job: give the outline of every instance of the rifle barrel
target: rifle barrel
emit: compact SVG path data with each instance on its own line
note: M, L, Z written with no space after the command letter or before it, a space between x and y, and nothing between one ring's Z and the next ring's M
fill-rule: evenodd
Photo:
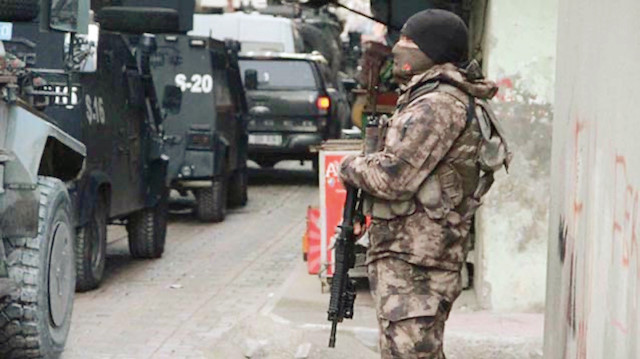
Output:
M332 323L331 336L330 334L329 347L331 348L335 348L336 339L337 325L338 323L335 319Z

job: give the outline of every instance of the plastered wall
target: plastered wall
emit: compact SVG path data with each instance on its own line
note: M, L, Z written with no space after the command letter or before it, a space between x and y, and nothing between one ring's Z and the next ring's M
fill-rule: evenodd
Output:
M545 358L640 358L639 329L639 312L640 248L638 244L638 232L640 225L640 144L639 140L640 98L637 88L640 77L637 64L640 60L640 21L640 3L636 0L612 0L605 2L590 0L560 0L556 97L556 113L553 130L552 183L547 301L545 324Z
M551 139L553 109L557 23L557 0L489 0L488 7L476 6L475 13L486 11L484 28L475 28L484 36L482 52L485 70L489 78L498 82L501 89L493 105L508 132L515 155L509 175L502 173L497 176L497 180L477 218L476 270L475 283L477 297L482 308L498 311L543 311L544 300L548 228Z

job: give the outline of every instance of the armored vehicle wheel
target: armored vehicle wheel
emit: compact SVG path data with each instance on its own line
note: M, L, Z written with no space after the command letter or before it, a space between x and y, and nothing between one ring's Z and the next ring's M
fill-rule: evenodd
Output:
M248 171L246 167L235 170L232 176L229 183L228 196L228 205L233 208L234 207L240 207L246 205L248 198L247 194L248 180Z
M79 229L75 245L76 267L76 291L83 292L97 288L102 280L104 273L106 258L107 228L108 212L108 205L106 199L100 198L93 209L88 223Z
M224 220L226 215L226 202L227 190L225 184L225 180L224 176L219 176L213 180L212 186L207 188L202 188L195 191L196 201L197 199L196 215L199 220L205 222L220 222Z
M74 247L74 230L70 220L71 202L65 185L58 179L41 177L39 182L40 196L39 223L39 232L36 238L21 238L6 240L10 276L18 285L18 290L0 303L0 357L7 359L26 358L56 358L63 351L70 325L75 284Z
M29 21L33 19L38 15L39 5L39 0L0 0L0 21Z
M168 189L158 202L155 207L143 209L129 216L126 227L127 229L130 253L134 258L145 259L152 259L161 257L163 253L166 239L166 233L168 210Z

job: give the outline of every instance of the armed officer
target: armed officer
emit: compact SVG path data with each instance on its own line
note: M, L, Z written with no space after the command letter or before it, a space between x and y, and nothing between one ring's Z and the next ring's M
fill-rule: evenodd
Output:
M395 113L389 121L381 124L380 150L372 154L346 157L341 166L341 180L364 191L372 200L366 211L373 217L369 233L370 245L367 255L368 275L375 302L380 331L381 358L444 358L443 347L444 326L453 303L462 291L461 272L469 247L469 234L474 214L493 179L491 169L483 172L479 163L484 142L480 121L476 120L477 104L493 97L497 91L496 85L461 68L468 63L468 30L462 19L448 11L431 9L415 14L404 25L401 38L394 48L394 77L400 86L401 93ZM497 163L507 166L506 141L493 155L498 155Z

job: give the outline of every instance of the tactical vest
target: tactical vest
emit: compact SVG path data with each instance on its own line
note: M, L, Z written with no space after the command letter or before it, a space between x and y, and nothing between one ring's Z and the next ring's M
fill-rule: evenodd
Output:
M502 128L488 102L473 97L452 85L438 81L431 81L420 86L398 101L399 112L410 103L432 92L442 92L450 95L467 108L467 123L465 128L453 144L449 151L419 188L413 199L405 201L387 201L373 198L365 206L365 211L374 218L388 220L413 214L417 211L424 211L434 220L445 220L454 226L471 218L481 203L481 198L486 194L493 183L493 173L504 166L508 170L511 155ZM388 122L380 125L388 128ZM385 140L383 128L381 140Z

